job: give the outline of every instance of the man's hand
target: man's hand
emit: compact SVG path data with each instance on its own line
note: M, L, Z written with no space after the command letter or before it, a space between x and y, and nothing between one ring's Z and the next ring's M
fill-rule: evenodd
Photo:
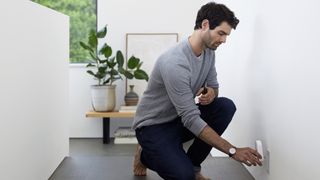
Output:
M212 128L207 125L204 128L199 135L199 138L208 144L225 153L227 154L230 152L228 152L230 148L235 147L217 134ZM261 155L255 150L251 148L247 147L243 148L236 148L236 152L232 157L232 158L249 166L254 165L254 166L259 165L261 166L262 164L260 160L261 159L262 159Z
M251 148L247 147L245 148L237 148L236 153L231 157L234 159L240 162L244 163L248 166L252 166L251 165L255 166L257 165L262 166L262 162L260 161L262 158L262 156L255 150Z
M196 96L199 96L198 100L201 105L207 105L211 103L217 95L215 93L214 89L210 87L205 87L207 92L208 93L203 93L205 90L203 86L197 93Z

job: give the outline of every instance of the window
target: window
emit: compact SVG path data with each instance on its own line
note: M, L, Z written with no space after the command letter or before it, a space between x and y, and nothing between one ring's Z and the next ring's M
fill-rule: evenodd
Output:
M83 63L87 62L90 57L87 52L83 50L79 44L80 40L81 41L87 42L87 35L90 29L96 29L97 23L96 17L97 7L97 0L54 0L56 1L50 0L32 0L32 1L48 7L55 10L67 15L70 16L70 63Z

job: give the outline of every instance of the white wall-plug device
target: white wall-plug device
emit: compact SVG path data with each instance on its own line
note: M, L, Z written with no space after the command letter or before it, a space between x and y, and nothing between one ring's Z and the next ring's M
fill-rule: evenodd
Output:
M260 140L256 140L255 145L256 149L258 152L262 157L261 161L265 160L264 159L263 148L262 141Z

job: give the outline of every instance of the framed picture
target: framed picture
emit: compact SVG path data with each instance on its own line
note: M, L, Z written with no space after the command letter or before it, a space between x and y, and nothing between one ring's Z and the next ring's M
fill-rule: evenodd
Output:
M126 33L126 58L127 60L133 55L138 58L143 62L141 69L145 70L150 77L154 65L158 57L165 51L176 44L178 41L178 33ZM126 92L130 91L129 85L134 85L134 92L135 92L141 97L147 86L146 80L126 79Z

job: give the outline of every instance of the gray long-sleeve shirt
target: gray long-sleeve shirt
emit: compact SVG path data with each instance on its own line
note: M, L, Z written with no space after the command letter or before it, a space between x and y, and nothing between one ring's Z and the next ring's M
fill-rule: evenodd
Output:
M202 130L206 125L206 122L201 119L198 107L195 103L194 99L197 92L206 81L208 87L218 88L219 86L217 79L217 75L215 67L215 54L213 50L207 49L198 57L196 57L187 38L164 53L157 59L150 77L147 88L143 94L137 109L133 124L133 128L135 129L139 127L146 126L168 122L175 120L179 115L184 126L197 136L199 135Z

